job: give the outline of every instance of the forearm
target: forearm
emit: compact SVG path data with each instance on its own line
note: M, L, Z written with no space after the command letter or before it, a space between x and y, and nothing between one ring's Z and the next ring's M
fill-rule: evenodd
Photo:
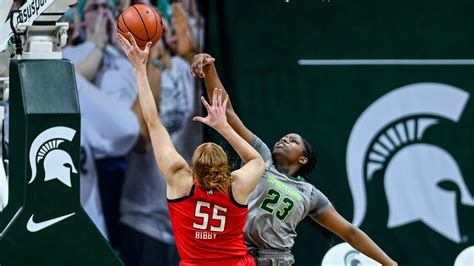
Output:
M193 31L193 27L189 24L190 18L187 14L184 7L180 4L173 4L173 18L175 23L176 35L177 42L176 43L176 50L177 54L186 59L191 64L195 54L198 49L197 36Z
M348 243L353 247L367 256L375 260L383 265L397 265L396 262L391 259L376 243L361 230L357 227L353 227L350 234L344 239Z
M196 49L194 49L195 44L194 44L192 39L188 36L193 33L189 32L190 28L187 24L185 20L177 20L176 25L176 32L177 46L176 48L177 54L184 58L190 63L192 62L192 59L195 54Z
M161 91L161 74L162 74L161 70L157 67L151 64L147 64L147 75L149 82L149 83L153 96L157 110L159 110Z
M229 125L223 128L216 129L219 133L221 135L225 138L238 154L241 159L246 162L256 159L261 158L258 152L243 138Z
M83 61L78 64L76 64L76 71L79 73L88 80L91 81L93 80L99 68L102 59L103 53L103 48L96 46L92 51Z
M211 102L212 98L213 92L215 88L222 89L223 91L223 97L224 99L227 94L227 93L222 83L221 82L214 64L210 64L210 65L203 67L203 71L205 75L204 80L207 93L207 94ZM229 106L228 104L227 108L228 110Z
M164 175L168 184L173 184L174 182L173 178L176 173L182 169L187 168L186 161L177 153L170 136L160 119L152 92L151 91L144 65L143 68L135 69L137 80L138 92L138 96L143 116L148 128L149 135L152 143L155 159L160 170Z
M135 69L136 79L137 77L138 96L141 109L143 117L148 127L156 126L156 124L161 124L161 121L159 119L157 107L149 84L146 70L144 68L140 69Z
M213 92L215 88L222 89L224 94L222 96L224 99L227 93L218 76L217 71L214 64L210 64L203 69L205 75L204 79L207 93L209 100L212 101ZM226 108L226 112L227 120L230 126L242 137L248 142L251 143L253 133L248 130L235 112L232 106L231 99L230 101L230 97Z

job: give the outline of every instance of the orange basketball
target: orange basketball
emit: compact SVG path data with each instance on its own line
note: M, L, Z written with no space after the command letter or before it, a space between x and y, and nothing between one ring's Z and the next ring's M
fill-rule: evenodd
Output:
M163 32L163 26L160 15L153 7L143 4L136 4L125 9L120 15L117 21L117 31L123 36L128 39L127 33L130 32L134 37L138 46L142 49L145 47L147 42L152 42L152 46L156 44L161 37Z

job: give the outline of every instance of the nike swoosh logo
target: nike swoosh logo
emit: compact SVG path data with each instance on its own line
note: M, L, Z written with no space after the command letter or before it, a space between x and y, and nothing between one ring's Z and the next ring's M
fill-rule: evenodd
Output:
M27 230L31 232L36 232L44 229L65 219L75 214L76 213L71 213L66 215L51 219L41 222L37 223L33 221L33 218L34 214L32 214L27 223Z

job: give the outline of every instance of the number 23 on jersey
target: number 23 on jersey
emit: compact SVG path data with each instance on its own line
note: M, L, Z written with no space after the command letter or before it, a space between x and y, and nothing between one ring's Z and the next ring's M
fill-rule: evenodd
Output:
M266 194L265 198L260 206L261 209L265 210L265 211L275 215L279 220L283 221L287 218L289 213L293 210L294 204L294 203L291 199L287 197L283 197L281 201L283 203L283 207L277 208L277 206L280 202L281 194L280 192L274 189L269 189Z

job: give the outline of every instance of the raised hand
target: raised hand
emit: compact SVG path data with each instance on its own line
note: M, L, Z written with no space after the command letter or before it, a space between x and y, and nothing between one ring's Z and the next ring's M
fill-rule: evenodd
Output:
M227 94L223 102L222 100L223 90L221 89L215 88L213 93L213 97L212 106L210 106L203 96L201 100L208 113L206 117L197 116L193 118L193 121L201 122L219 131L224 128L228 126L226 114L226 108L228 101L228 96Z
M87 40L93 42L98 48L103 49L104 49L108 42L110 37L107 33L107 20L105 19L103 14L97 16L97 18L93 27L86 27L86 36Z
M144 50L141 50L136 43L135 39L131 33L127 33L127 35L131 41L130 43L125 37L120 34L117 34L117 39L118 37L119 42L126 54L130 61L136 70L137 69L142 67L146 67L146 65L149 55L149 51L151 46L151 42L148 42L145 47Z
M197 76L201 78L205 77L203 70L204 67L213 63L214 63L215 59L210 55L205 53L201 53L194 56L193 61L191 65L191 72L193 76Z

